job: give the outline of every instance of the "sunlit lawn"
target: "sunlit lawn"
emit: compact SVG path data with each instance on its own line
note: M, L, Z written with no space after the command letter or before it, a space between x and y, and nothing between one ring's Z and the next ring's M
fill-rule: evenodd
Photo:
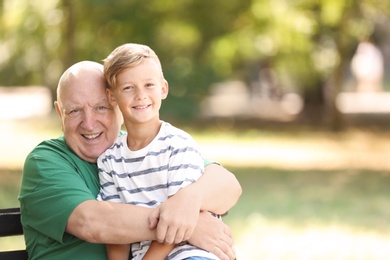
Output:
M344 171L296 171L278 170L266 168L233 168L232 170L238 173L238 177L244 189L242 198L226 220L232 227L236 236L238 255L243 259L390 259L390 226L389 222L390 216L390 175L383 172L358 170Z
M266 129L231 131L216 128L202 131L187 128L200 143L206 157L215 159L223 164L237 176L243 188L243 194L238 203L224 220L232 227L235 238L238 259L390 259L390 174L389 169L390 135L383 131L367 132L355 129L341 134L301 129L278 131ZM50 131L48 127L30 127L20 122L16 125L6 127L15 135L25 134L17 152L11 150L11 141L16 139L8 132L1 132L3 146L0 151L2 162L0 192L0 207L19 206L16 198L20 179L20 163L27 152L41 139L58 136L59 131ZM0 248L17 248L23 245L23 241L19 238L11 240L0 239ZM26 136L26 129L34 134ZM15 158L18 153L22 158Z

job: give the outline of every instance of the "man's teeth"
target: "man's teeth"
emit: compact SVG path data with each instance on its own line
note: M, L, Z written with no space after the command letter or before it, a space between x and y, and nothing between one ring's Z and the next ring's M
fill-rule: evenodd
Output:
M88 139L93 139L99 136L99 134L94 134L88 135L84 134L84 138L85 137Z

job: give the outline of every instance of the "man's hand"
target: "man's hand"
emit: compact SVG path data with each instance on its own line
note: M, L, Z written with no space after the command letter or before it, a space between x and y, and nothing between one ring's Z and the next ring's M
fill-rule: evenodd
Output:
M219 219L216 218L207 212L201 212L198 221L197 225L191 237L188 241L191 244L197 247L201 248L214 254L222 260L231 260L235 259L234 241L232 237L232 233L230 228Z
M156 228L157 237L157 241L161 243L171 244L173 243L177 244L190 238L193 232L198 220L200 209L200 202L195 198L190 198L187 193L181 190L170 198L162 203L159 207L155 209L149 218L150 228Z
M157 227L159 219L159 207L160 206L156 207L150 215L148 219L149 224L149 228L151 229L155 229Z

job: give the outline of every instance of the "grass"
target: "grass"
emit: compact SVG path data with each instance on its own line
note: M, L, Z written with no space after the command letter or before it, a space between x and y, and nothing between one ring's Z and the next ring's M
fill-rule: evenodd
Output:
M238 244L237 249L239 259L389 259L390 253L388 247L390 226L388 221L390 217L390 192L388 188L390 184L390 175L386 172L362 170L328 171L309 170L303 171L293 171L265 168L232 168L245 190L239 202L230 212L225 220L233 229Z
M243 193L238 203L225 218L225 222L232 228L235 238L238 259L390 259L390 221L390 165L388 161L390 149L390 133L376 129L370 130L350 129L342 133L332 133L318 129L294 129L289 130L261 129L232 129L216 128L199 129L188 127L186 130L193 134L200 144L206 157L219 161L235 174L243 187ZM25 156L40 140L58 136L59 130L51 130L50 125L29 127L29 122L18 122L6 127L9 131L0 132L3 145L0 154L2 162L0 189L0 207L18 206L17 196L20 179L21 166ZM17 248L23 245L23 239L16 237L11 240L0 239L0 250L4 248ZM24 142L19 146L17 153L9 153L12 148L10 140L16 140L14 135L19 136L28 128L31 135L21 137Z
M389 233L390 229L390 223L386 220L390 219L390 174L383 172L361 170L339 171L320 171L316 170L300 171L292 171L264 168L234 168L233 170L244 188L244 192L238 204L231 211L229 217L233 222L255 214L260 214L264 218L285 223L297 227L302 227L308 224L325 225L336 225L358 229Z

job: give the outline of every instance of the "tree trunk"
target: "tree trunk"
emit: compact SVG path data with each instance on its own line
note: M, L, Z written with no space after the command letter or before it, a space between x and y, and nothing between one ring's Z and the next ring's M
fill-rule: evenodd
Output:
M64 63L64 67L67 68L71 66L74 62L75 51L74 36L74 14L73 1L71 0L62 0L63 9L66 13L66 17L67 17L64 27L64 33L63 31L64 37L63 37L65 44L65 50L63 58Z
M329 110L328 113L328 117L330 120L330 126L333 131L342 131L345 126L344 118L342 114L337 107L336 101L338 94L342 91L343 87L344 77L344 70L346 62L346 58L340 52L340 61L334 72L329 88L329 91L327 99L327 106Z

